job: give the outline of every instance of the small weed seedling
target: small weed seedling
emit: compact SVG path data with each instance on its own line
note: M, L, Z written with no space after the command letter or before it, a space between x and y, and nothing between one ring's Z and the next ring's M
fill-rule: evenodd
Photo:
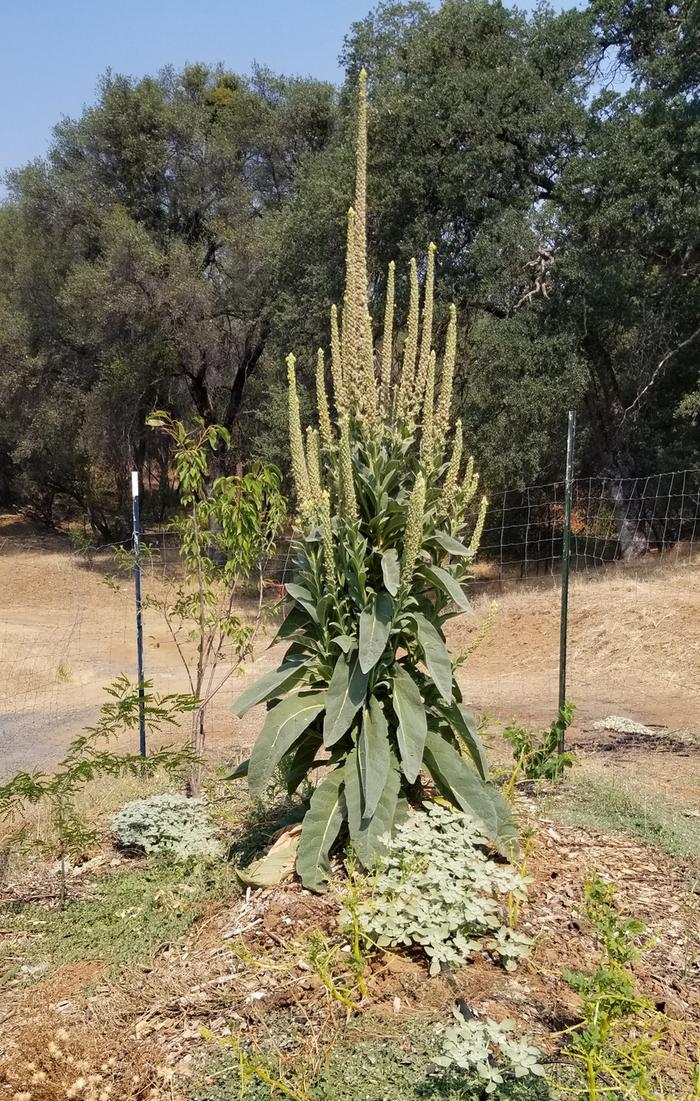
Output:
M604 1098L624 1098L642 1101L660 1101L666 1093L656 1061L658 1044L667 1027L667 1021L637 989L635 978L630 966L641 954L640 939L647 933L644 924L633 918L622 918L615 906L615 887L606 883L596 875L586 883L586 912L600 948L600 956L596 970L590 974L564 972L565 979L582 1000L582 1023L563 1050L563 1054L574 1064L579 1081L574 1090L576 1096L587 1101L600 1101Z

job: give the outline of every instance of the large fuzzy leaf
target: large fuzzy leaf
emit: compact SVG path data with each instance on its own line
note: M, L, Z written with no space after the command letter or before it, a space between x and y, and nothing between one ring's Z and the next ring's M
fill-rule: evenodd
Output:
M390 767L378 802L372 815L365 815L358 820L350 816L350 803L348 799L348 818L352 843L359 860L365 867L369 867L384 853L395 822L400 786L400 776L396 762Z
M288 594L294 600L296 604L303 608L314 622L318 623L318 615L315 602L311 593L305 588L295 583L287 583L285 587Z
M249 764L248 779L251 791L256 796L262 796L276 767L284 755L315 718L323 711L326 700L325 693L314 692L291 696L277 705L269 711L263 728L253 748Z
M306 662L303 657L299 655L285 660L278 668L260 677L238 697L233 706L233 714L242 717L248 710L270 698L285 694L303 682L308 673Z
M427 730L427 722L425 706L417 685L408 673L399 665L395 664L392 670L393 694L393 705L399 722L397 736L403 772L409 782L414 782L420 770Z
M288 639L297 633L310 626L310 616L300 605L292 605L271 642L269 648L273 647L277 642Z
M413 613L412 617L416 624L418 641L423 651L428 670L441 696L449 703L452 699L452 667L446 645L434 625L421 613Z
M488 780L488 761L478 733L476 721L472 713L462 705L455 703L448 707L439 703L436 706L441 715L447 720L465 744L483 780Z
M369 702L369 708L364 709L362 726L358 739L357 745L359 772L363 796L363 811L366 816L371 816L374 812L386 781L390 765L390 749L388 725L382 705L376 697L372 696Z
M301 830L301 825L295 825L281 835L266 855L252 863L243 869L236 869L236 876L243 885L255 888L262 888L276 885L293 875Z
M323 891L331 873L330 862L330 850L337 837L346 813L345 800L343 791L344 769L339 768L329 774L315 790L303 822L297 857L297 872L305 888L319 893Z
M461 756L458 751L436 732L429 730L425 745L425 763L436 785L443 796L455 805L472 816L486 837L492 840L499 840L503 826L497 813L492 789Z
M361 670L358 656L351 657L341 654L337 661L327 690L326 709L323 732L324 744L329 747L345 734L351 725L354 717L364 701L368 679L368 675Z
M400 582L400 563L398 553L395 548L391 548L382 554L381 563L382 573L385 587L392 596L396 596Z
M435 532L433 539L449 554L456 557L462 557L470 555L470 551L464 544L445 532Z
M449 571L438 566L430 566L424 563L420 567L423 574L430 580L456 604L463 610L470 610L470 605L460 585Z
M363 816L363 808L362 785L360 776L357 746L354 746L347 756L344 767L344 795L346 804L348 824L351 838L359 832Z
M306 737L301 740L298 746L290 751L291 759L289 765L289 769L286 773L286 785L289 796L293 795L310 770L314 767L317 753L322 745L322 736L314 731L308 733Z
M359 625L359 660L361 670L365 673L369 673L379 660L383 653L390 634L393 609L393 601L387 592L381 592L375 595L369 607L361 613Z

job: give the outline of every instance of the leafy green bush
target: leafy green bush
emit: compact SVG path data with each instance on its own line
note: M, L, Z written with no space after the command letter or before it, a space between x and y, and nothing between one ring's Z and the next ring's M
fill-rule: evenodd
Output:
M490 1019L484 1021L465 1019L459 1011L455 1011L456 1023L447 1029L444 1036L442 1054L435 1058L435 1064L447 1068L456 1067L464 1071L475 1073L484 1086L484 1091L487 1095L495 1093L508 1077L519 1079L532 1075L544 1078L544 1069L539 1060L542 1054L534 1045L528 1037L516 1035L513 1022L505 1020L498 1023Z
M211 821L201 800L174 793L163 793L128 803L117 812L112 819L112 826L116 839L121 846L140 849L148 854L169 854L182 859L195 856L219 857L222 853L222 846L217 838Z
M371 898L357 907L357 917L367 936L381 946L420 945L431 960L430 974L439 973L442 964L461 964L475 951L486 949L502 960L508 970L514 969L518 958L527 954L530 939L503 924L501 898L509 896L521 901L525 899L528 880L509 865L490 858L483 849L484 837L468 815L434 804L427 807L427 814L414 814L397 828L379 865Z
M504 729L504 736L512 745L516 768L515 779L522 772L527 779L539 779L552 780L562 775L565 769L573 766L575 758L572 752L560 752L565 732L572 723L575 706L569 702L562 709L557 718L540 736L526 726L511 723Z
M288 615L277 637L291 643L281 666L245 692L234 708L237 715L264 701L270 705L266 722L251 756L248 775L251 792L261 798L276 767L285 765L291 792L321 763L332 766L311 797L298 849L297 870L305 886L321 891L331 872L329 856L333 845L349 836L360 863L370 867L408 805L423 806L422 769L445 799L476 817L483 835L503 843L513 835L510 811L500 793L488 783L487 766L472 714L464 707L445 641L444 622L469 606L462 586L479 545L487 504L484 497L475 518L469 511L478 486L471 459L463 466L461 424L451 433L452 387L456 353L456 313L452 306L438 380L433 342L434 245L429 249L422 309L415 260L410 264L410 307L400 369L394 370L394 264L390 265L378 385L367 293L366 236L366 75L360 77L356 202L348 221L347 286L340 331L335 308L331 317L331 368L334 402L327 398L323 351L319 351L316 378L319 429L308 428L304 445L293 355L288 358L291 457L298 505L295 582L287 585Z

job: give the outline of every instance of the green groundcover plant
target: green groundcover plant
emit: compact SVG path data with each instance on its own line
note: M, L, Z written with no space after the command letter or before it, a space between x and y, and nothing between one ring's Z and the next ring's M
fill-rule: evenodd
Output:
M341 319L335 307L331 311L330 365L334 400L328 398L324 353L319 349L316 373L318 426L302 431L294 356L288 358L290 441L298 514L295 582L286 586L288 613L277 637L290 642L282 665L250 687L233 707L238 716L264 701L269 713L248 765L251 793L262 797L276 768L282 765L291 792L321 763L329 768L311 796L298 847L297 871L306 887L320 891L330 876L330 852L347 835L361 863L369 867L381 853L396 821L425 800L422 771L450 804L473 815L483 835L501 845L513 835L507 804L487 779L487 766L472 714L465 708L445 643L444 622L469 607L463 587L479 544L487 503L483 498L474 518L469 509L478 485L471 458L464 465L461 423L451 428L452 387L456 353L456 313L452 306L439 373L433 342L433 295L436 248L429 246L422 297L416 262L411 260L409 314L403 340L395 340L394 309L395 268L389 267L381 353L375 356L368 302L366 227L367 106L365 73L360 77L355 207L349 210L345 293Z

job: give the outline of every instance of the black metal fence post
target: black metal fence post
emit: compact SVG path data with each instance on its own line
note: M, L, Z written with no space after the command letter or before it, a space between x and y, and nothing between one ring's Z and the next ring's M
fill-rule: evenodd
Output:
M145 704L142 609L141 582L141 546L139 476L137 471L132 471L132 522L135 590L137 641L137 665L139 704L139 751L142 757L146 757Z
M566 701L567 628L568 622L568 607L571 519L575 434L575 410L569 410L568 421L565 490L562 565L562 576L560 632L559 689L559 713L564 708ZM559 753L564 753L564 733L563 728L560 735Z

